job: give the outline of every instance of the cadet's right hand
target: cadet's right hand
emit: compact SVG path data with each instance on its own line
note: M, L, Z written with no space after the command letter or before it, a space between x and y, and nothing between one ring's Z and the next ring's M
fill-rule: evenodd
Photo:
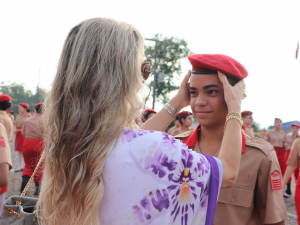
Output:
M228 109L229 112L236 111L234 112L240 113L241 111L241 103L244 95L245 89L245 84L243 80L239 81L238 83L233 86L230 85L227 78L224 73L218 72L218 76L220 80L223 85L225 102L226 102Z
M178 113L181 109L190 105L190 100L189 85L189 81L191 74L191 73L190 69L184 78L179 88L178 92L173 99L177 99L176 100L177 103L178 101L179 105L180 106L176 107L178 111Z

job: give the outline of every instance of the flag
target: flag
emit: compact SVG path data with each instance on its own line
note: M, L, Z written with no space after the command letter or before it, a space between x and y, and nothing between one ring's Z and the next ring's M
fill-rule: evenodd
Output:
M296 60L298 56L299 46L299 42L298 40L296 51Z

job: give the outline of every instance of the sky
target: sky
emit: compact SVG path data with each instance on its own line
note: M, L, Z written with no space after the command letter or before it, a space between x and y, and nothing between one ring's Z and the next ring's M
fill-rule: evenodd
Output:
M187 1L153 0L149 1L115 0L104 1L100 0L70 1L59 0L43 1L31 1L11 0L13 1L0 1L0 81L24 83L26 87L34 92L37 85L40 72L40 87L50 90L64 41L70 29L81 21L95 17L109 17L130 23L140 30L145 38L151 38L158 33L168 37L174 36L186 40L191 51L195 53L212 54L225 54L235 59L244 65L250 75L245 79L247 96L242 105L242 110L252 110L254 119L263 127L267 127L273 123L275 117L279 117L285 122L293 120L300 120L300 103L299 99L300 79L300 59L296 60L295 55L297 43L300 38L300 1L255 1L227 1L221 0L217 1L191 0ZM184 59L182 63L182 78L191 67L188 60ZM144 44L150 44L148 40Z

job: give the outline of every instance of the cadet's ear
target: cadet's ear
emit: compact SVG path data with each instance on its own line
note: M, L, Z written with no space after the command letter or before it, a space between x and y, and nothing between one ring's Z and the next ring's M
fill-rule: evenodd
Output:
M225 76L227 77L229 84L230 82L231 86L233 86L241 80L238 78L227 75Z

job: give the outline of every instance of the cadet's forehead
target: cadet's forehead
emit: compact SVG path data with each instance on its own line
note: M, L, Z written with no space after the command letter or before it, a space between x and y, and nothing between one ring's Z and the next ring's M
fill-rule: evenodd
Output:
M190 81L190 86L197 87L201 87L212 84L215 84L221 87L223 85L216 74L191 74Z

